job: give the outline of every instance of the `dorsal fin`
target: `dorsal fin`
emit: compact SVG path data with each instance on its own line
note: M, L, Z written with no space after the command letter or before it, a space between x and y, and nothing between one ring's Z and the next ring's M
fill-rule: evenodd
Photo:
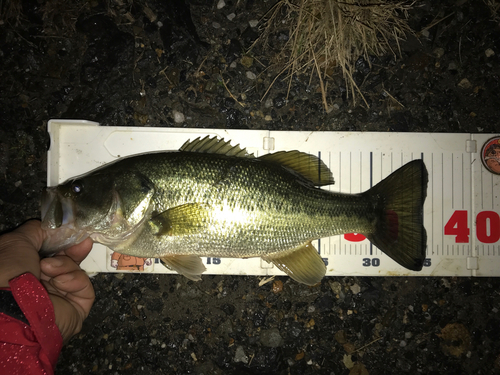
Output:
M254 155L247 152L246 149L242 149L238 146L240 145L232 146L229 141L225 141L216 137L207 136L202 139L198 138L192 141L188 140L180 149L180 151L190 152L205 153L219 154L239 157L254 158Z
M259 157L259 159L277 163L291 169L305 178L313 182L317 186L321 186L334 184L334 179L329 169L323 161L316 156L295 150L296 151L282 151L270 154L267 154Z

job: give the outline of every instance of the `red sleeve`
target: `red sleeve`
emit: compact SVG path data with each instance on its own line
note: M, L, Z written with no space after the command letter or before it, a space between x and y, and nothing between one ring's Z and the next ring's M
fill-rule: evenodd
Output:
M29 272L9 281L12 294L30 325L0 312L0 374L53 374L58 357L62 347L62 337L58 328L55 323L55 318L53 306L47 292L40 282Z

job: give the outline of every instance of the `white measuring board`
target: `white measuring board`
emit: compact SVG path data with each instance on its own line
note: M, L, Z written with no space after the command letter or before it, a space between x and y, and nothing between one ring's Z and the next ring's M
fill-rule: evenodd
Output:
M48 185L53 186L121 157L150 151L177 150L189 139L210 135L230 140L233 145L239 144L257 156L281 150L298 150L318 156L330 167L336 183L324 189L346 193L358 193L366 190L412 159L423 159L430 175L424 210L424 223L428 238L427 257L421 272L410 271L397 264L360 235L350 234L321 239L313 243L327 264L327 275L403 276L500 276L500 175L490 171L482 160L483 145L491 145L500 134L391 133L355 132L302 132L246 130L124 127L106 127L94 122L79 120L51 120L47 126L51 139L51 146L48 155ZM174 273L160 264L159 260L127 257L114 253L102 245L97 244L81 266L88 272L139 272ZM261 275L283 275L276 267L260 259L204 258L208 274Z

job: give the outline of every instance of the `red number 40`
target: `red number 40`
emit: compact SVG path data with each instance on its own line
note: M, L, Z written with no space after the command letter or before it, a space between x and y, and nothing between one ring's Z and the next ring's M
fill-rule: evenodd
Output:
M476 235L478 240L483 243L494 243L500 240L500 216L495 211L481 211L476 218ZM470 230L468 226L468 218L467 211L463 210L457 210L452 215L444 227L444 235L452 235L456 237L455 240L456 243L468 243L469 241Z

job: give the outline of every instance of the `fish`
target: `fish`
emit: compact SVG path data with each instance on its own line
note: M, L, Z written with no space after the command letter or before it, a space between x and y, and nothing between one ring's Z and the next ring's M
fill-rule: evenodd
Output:
M42 194L42 228L48 232L42 248L42 254L52 254L82 241L88 237L118 253L147 258L160 258L164 265L197 282L205 270L201 257L244 258L259 257L272 264L298 282L314 286L326 275L326 265L311 241L344 233L360 233L391 258L408 270L421 271L426 254L426 232L423 222L423 206L427 192L428 174L423 160L417 159L409 162L366 191L355 194L333 192L322 188L335 183L332 173L323 161L316 156L299 151L280 151L256 157L244 149L220 138L208 137L188 141L177 151L146 153L119 159L54 187L47 187Z

